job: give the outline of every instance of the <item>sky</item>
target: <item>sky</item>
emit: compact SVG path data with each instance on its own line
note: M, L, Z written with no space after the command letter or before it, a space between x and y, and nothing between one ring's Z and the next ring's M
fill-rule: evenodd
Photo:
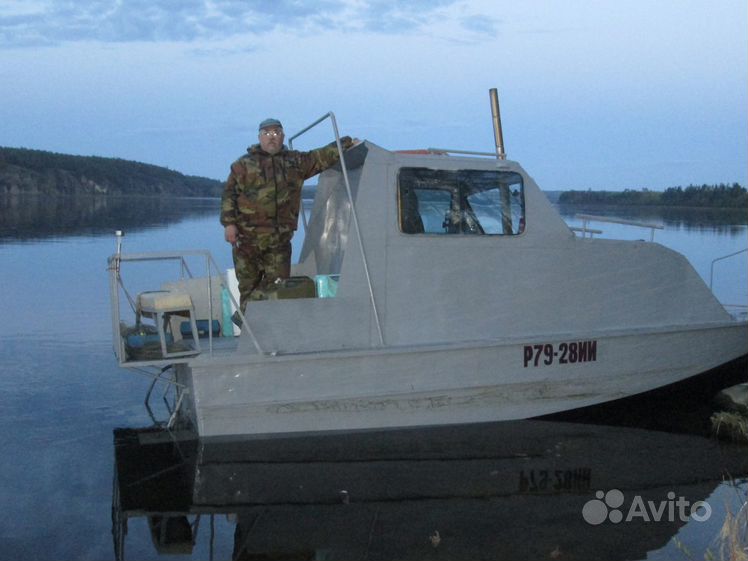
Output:
M748 4L743 0L413 0L244 0L0 0L0 146L22 147L74 154L124 158L160 165L185 173L224 180L231 162L257 141L257 124L266 117L280 118L289 136L332 110L342 133L368 140L386 149L443 148L492 152L494 143L488 90L498 88L507 158L518 161L543 189L635 189L737 182L748 186ZM294 148L308 149L327 143L334 137L328 120L294 142Z

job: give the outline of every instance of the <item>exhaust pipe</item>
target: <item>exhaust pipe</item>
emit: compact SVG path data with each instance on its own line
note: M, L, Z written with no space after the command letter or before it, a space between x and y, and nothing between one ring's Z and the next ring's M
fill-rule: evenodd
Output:
M496 88L491 88L489 91L491 106L494 133L497 158L501 160L505 160L506 156L504 148L503 134L502 130L500 113L498 96Z
M506 155L504 149L503 134L502 130L497 89L492 87L489 91L495 140L496 152L498 160L506 160ZM502 216L502 230L505 235L510 235L513 233L511 209L511 196L507 185L500 185L501 212Z

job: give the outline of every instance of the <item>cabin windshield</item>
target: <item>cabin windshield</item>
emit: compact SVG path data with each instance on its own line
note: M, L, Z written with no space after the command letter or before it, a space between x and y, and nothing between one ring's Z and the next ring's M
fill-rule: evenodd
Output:
M399 220L401 232L409 234L517 235L523 232L525 223L524 214L524 200L522 176L515 172L488 170L441 170L425 168L400 168L398 186Z

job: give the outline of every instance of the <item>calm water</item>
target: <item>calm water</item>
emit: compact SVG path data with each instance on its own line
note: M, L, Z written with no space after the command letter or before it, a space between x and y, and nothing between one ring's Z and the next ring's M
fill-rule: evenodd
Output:
M684 548L699 560L721 527L725 506L736 508L746 491L744 484L736 489L720 484L710 471L700 479L681 475L704 468L717 454L708 440L678 440L682 436L656 433L657 447L638 432L622 437L632 445L624 449L601 449L608 428L587 437L561 432L539 454L540 464L508 465L497 451L506 438L500 434L454 460L449 471L437 460L432 471L404 481L397 476L429 467L417 459L402 466L344 462L322 468L321 475L339 474L342 485L372 490L371 501L363 503L325 495L322 507L311 494L304 505L282 490L337 484L299 472L272 470L262 473L268 483L262 489L281 490L262 510L213 505L214 516L200 517L193 554L170 559L230 559L237 541L254 545L245 551L284 552L293 558L337 559L335 546L366 558L495 558L504 547L570 559L574 550L589 558L599 551L635 559L687 559ZM143 428L152 424L142 403L150 379L118 368L111 349L106 259L114 250L113 230L124 229L127 252L192 248L210 249L221 267L230 267L230 256L217 220L218 200L146 201L94 200L0 200L0 375L0 427L5 451L0 471L0 559L114 559L112 495L115 460L113 430L118 427ZM685 254L708 282L712 259L748 247L746 216L695 213L655 215L608 209L605 213L666 225L654 240ZM672 491L692 502L706 500L714 513L704 522L585 524L581 511L599 488L610 490L625 484L645 498L658 504ZM715 265L714 290L721 302L748 305L748 258L745 253ZM160 559L145 516L130 518L123 541L126 559ZM503 486L458 491L470 470L499 475ZM649 239L649 231L610 224L590 224L605 231L603 237ZM573 486L560 494L552 489L557 470ZM375 493L382 473L388 473L387 501ZM121 465L119 479L144 475L131 466ZM150 450L140 450L133 465L148 465ZM561 211L571 225L582 225L570 208ZM669 445L690 451L686 458L668 454ZM434 486L410 491L435 473ZM610 529L626 529L626 548ZM213 475L218 490L226 475L219 469ZM553 452L569 442L579 443L571 450ZM187 452L185 466L200 464ZM609 433L610 441L622 440L620 433ZM664 477L654 482L647 478L652 472ZM679 481L679 486L666 486L665 481ZM536 430L525 423L518 430Z

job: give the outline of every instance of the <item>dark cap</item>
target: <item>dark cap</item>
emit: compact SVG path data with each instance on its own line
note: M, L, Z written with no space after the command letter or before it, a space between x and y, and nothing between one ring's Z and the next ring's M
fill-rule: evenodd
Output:
M259 124L259 130L261 130L270 127L277 127L282 128L282 125L280 121L274 118L268 118L264 120Z

